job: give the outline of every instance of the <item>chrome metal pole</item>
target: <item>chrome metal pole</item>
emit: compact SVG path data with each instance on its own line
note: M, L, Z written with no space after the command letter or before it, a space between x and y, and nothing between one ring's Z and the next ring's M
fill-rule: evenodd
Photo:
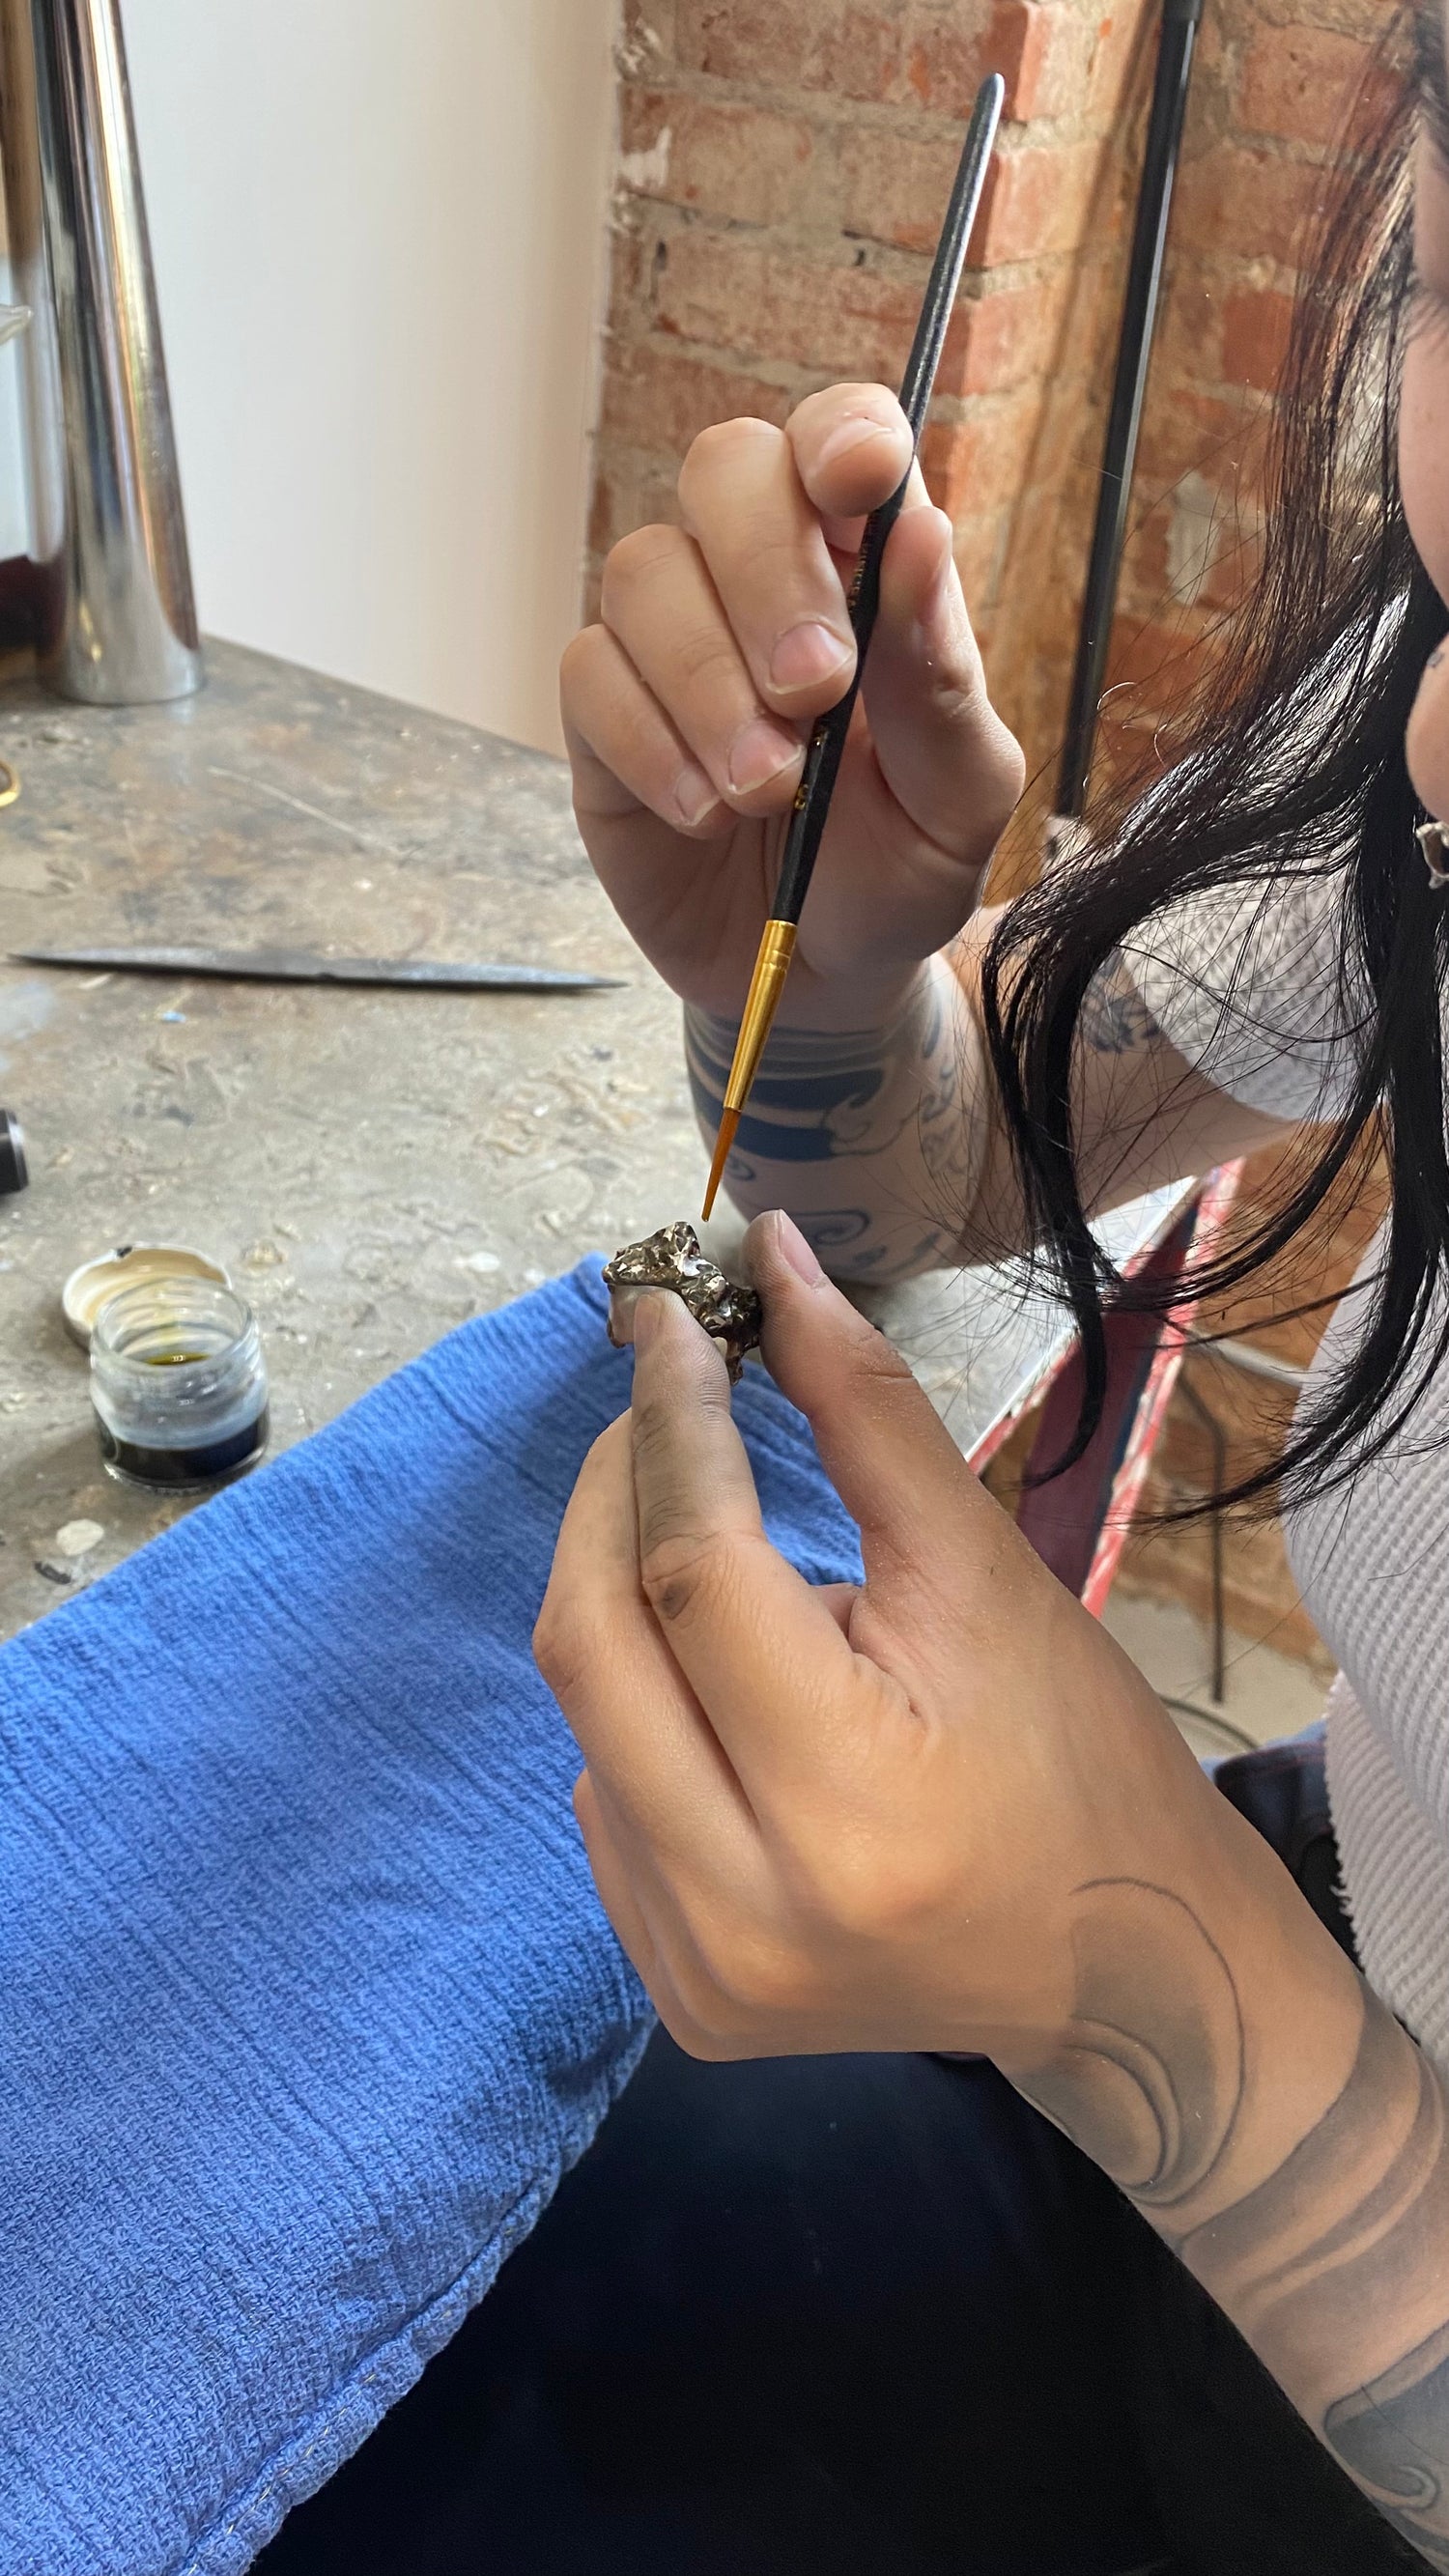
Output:
M0 133L16 290L35 310L26 369L33 537L39 562L51 573L40 653L42 676L63 695L97 704L137 703L186 696L204 681L118 0L0 0Z

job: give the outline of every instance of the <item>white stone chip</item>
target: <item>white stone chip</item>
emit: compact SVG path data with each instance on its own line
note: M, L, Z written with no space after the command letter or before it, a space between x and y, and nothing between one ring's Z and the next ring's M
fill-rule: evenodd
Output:
M61 1556L76 1558L93 1551L102 1541L106 1534L104 1526L92 1520L84 1518L65 1523L56 1534L55 1545Z

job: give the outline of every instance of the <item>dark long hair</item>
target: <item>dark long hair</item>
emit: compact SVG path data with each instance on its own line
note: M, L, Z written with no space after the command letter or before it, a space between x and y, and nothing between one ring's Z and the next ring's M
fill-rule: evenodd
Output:
M1449 931L1412 836L1422 814L1404 764L1403 732L1425 662L1449 621L1408 536L1397 481L1396 440L1402 355L1413 307L1409 157L1415 122L1410 94L1358 121L1353 163L1334 192L1299 301L1268 463L1266 523L1260 570L1178 738L1176 765L1146 793L1117 790L1089 816L1092 856L1050 873L1007 909L987 951L985 1025L1033 1240L1075 1316L1085 1366L1082 1418L1053 1472L1077 1458L1101 1418L1106 1381L1105 1305L1159 1311L1183 1295L1124 1280L1093 1240L1077 1179L1071 1077L1083 998L1125 942L1147 947L1182 897L1228 887L1268 904L1287 870L1331 880L1340 935L1338 1008L1352 1040L1331 1128L1305 1129L1285 1195L1193 1274L1193 1294L1217 1299L1284 1254L1327 1201L1383 1150L1393 1193L1385 1243L1358 1343L1272 1461L1241 1480L1229 1500L1259 1499L1274 1486L1285 1503L1339 1486L1398 1433L1449 1345L1449 1190L1441 1020Z

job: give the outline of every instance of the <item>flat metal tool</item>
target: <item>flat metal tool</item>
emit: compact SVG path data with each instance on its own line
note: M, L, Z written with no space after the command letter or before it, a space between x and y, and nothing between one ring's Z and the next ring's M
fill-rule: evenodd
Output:
M555 990L622 989L623 979L554 967L500 963L453 963L412 959L393 960L340 956L285 949L228 950L174 947L119 947L76 950L38 949L10 952L12 962L57 968L246 980L468 990Z

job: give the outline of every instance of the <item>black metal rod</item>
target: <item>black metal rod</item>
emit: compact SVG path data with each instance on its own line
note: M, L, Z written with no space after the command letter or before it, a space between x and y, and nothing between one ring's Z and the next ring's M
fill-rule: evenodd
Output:
M1079 818L1085 806L1125 536L1127 513L1159 297L1166 235L1186 108L1190 71L1204 0L1164 0L1159 48L1102 465L1100 485L1056 801L1058 815Z

